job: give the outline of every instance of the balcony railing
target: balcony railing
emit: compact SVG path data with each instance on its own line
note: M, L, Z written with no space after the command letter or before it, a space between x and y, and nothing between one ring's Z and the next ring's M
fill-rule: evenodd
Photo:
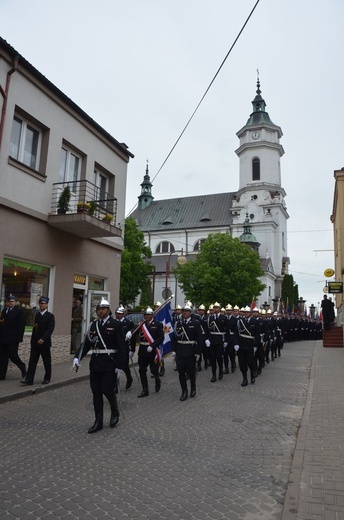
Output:
M51 211L49 217L50 224L63 230L79 236L86 237L121 236L121 230L116 226L117 208L117 199L109 196L110 195L94 184L85 180L60 183L54 183L51 204ZM69 187L70 197L67 203L62 204L62 198L66 187Z

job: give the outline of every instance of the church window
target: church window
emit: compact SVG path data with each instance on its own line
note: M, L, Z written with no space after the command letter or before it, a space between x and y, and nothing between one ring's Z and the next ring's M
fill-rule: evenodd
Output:
M252 161L252 180L255 181L259 181L260 179L260 162L259 158L254 158Z
M173 244L167 241L162 241L164 242L159 243L157 247L155 252L156 254L173 253L175 250Z
M197 241L194 246L194 251L197 252L199 251L201 246L205 241L205 239L201 239Z

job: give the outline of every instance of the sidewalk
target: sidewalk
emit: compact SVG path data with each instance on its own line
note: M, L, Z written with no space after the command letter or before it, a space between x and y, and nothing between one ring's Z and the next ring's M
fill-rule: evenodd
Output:
M344 520L344 348L324 348L321 341L316 341L312 360L308 390L302 418L297 438L284 506L282 520Z

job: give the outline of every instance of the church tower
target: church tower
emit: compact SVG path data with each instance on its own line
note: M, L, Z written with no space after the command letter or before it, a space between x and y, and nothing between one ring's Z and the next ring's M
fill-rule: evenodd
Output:
M150 180L149 172L148 167L148 160L147 162L146 169L146 173L144 177L143 181L141 184L141 193L139 197L138 198L138 207L141 211L142 210L149 206L154 199L152 195L152 184Z
M287 255L287 221L289 217L285 202L286 193L281 184L281 175L280 160L284 153L280 140L283 134L281 128L272 122L266 108L266 103L261 95L260 82L258 77L256 95L252 102L253 110L245 126L236 133L241 143L236 151L240 161L239 172L239 190L235 195L231 210L233 219L232 230L232 236L240 238L244 223L247 227L246 215L248 215L250 225L259 244L259 254L266 277L261 281L268 286L260 298L264 301L270 301L281 297L281 284L284 276L288 271L289 259Z

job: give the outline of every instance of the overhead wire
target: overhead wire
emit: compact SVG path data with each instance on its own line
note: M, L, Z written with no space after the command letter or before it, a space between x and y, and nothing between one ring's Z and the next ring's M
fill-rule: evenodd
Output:
M195 115L203 101L208 93L214 82L221 70L232 50L236 44L241 35L254 12L260 1L261 0L257 0L251 11L245 21L239 32L216 72L201 98L175 142L155 175L152 179L152 183L156 179L176 147L185 132ZM133 212L137 205L137 202L134 207L130 210L129 215Z

